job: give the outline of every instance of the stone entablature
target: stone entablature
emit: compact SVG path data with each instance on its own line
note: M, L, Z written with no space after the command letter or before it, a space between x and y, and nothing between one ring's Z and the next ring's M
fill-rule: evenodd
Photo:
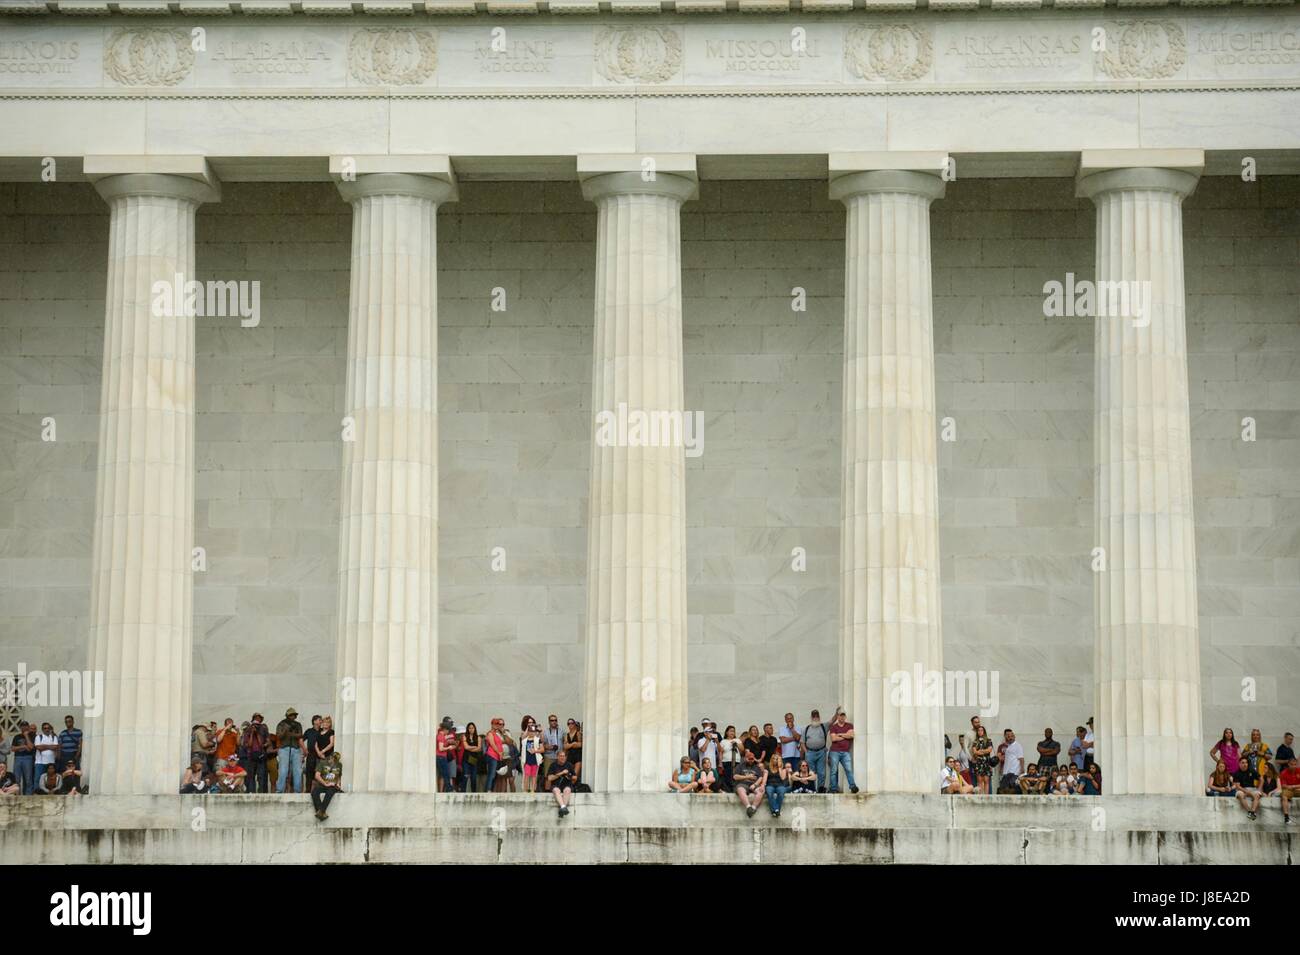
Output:
M1289 11L1103 9L1011 15L900 14L820 17L802 22L772 16L698 20L678 16L638 21L610 17L521 22L433 19L278 18L215 20L198 17L188 13L162 18L0 20L0 90L93 91L104 93L308 90L318 91L593 90L687 91L720 89L891 92L979 92L1106 91L1118 89L1293 88L1300 84L1300 14Z
M1038 9L1073 10L1128 6L1147 8L1178 6L1288 6L1295 0L1143 0L1128 5L1117 0L930 0L924 4L919 0L5 0L0 5L0 14L35 15L58 13L70 16L144 16L177 13L194 16L219 16L242 15L253 17L336 16L502 15L578 15L604 13L623 15L748 13L821 13L860 10L879 12L973 12L982 9L1024 11Z

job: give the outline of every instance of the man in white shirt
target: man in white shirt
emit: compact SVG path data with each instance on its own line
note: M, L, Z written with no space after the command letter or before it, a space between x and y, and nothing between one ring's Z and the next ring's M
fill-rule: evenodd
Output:
M697 752L699 757L699 766L702 766L705 759L710 760L712 766L718 767L718 744L719 738L716 728L716 724L711 720L706 718L701 721L701 732L696 741Z
M1009 728L1004 731L1005 748L1002 753L1002 771L1004 781L1008 775L1012 777L1009 781L1011 786L1015 787L1019 776L1023 774L1024 766L1024 753L1022 745L1016 740L1014 732Z
M941 770L940 781L942 794L968 794L973 793L974 787L966 783L959 770L956 758L951 756L947 758L945 766Z
M59 748L59 742L51 723L43 723L40 732L35 737L35 771L38 781L47 771L48 767L55 765Z

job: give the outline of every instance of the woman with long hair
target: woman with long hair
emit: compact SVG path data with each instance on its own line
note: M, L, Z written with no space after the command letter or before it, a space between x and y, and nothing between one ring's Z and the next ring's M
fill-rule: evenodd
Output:
M475 723L470 722L465 725L465 732L461 740L459 749L462 756L462 760L464 783L464 792L469 793L478 791L478 775L482 757L483 745Z
M1212 759L1223 762L1229 775L1233 775L1238 771L1241 752L1233 731L1230 727L1224 729L1222 737L1210 750L1210 755Z
M806 759L801 759L796 770L791 777L792 788L791 793L816 793L816 775L811 769Z
M766 789L770 811L773 818L779 818L785 795L790 789L790 768L777 752L772 754L768 763L768 780Z
M1232 776L1227 770L1225 760L1219 759L1216 763L1216 768L1209 778L1206 792L1206 796L1232 798L1234 794Z
M984 726L980 725L976 730L976 736L971 746L972 772L976 778L979 792L986 795L990 793L990 782L994 769L995 761L993 744Z
M735 766L740 762L742 752L740 742L737 738L737 733L735 725L728 725L724 732L724 737L719 744L720 776L720 783L722 791L730 793L734 790L733 774Z

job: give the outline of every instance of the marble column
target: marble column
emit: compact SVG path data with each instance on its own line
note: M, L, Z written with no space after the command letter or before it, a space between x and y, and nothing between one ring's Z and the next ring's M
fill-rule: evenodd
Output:
M455 199L455 182L420 174L372 172L338 184L353 211L352 247L340 526L337 664L339 749L346 761L351 792L433 792L436 788L435 758L438 608L437 568L438 496L436 219L438 204Z
M929 213L931 201L944 195L945 184L938 174L945 156L924 154L900 167L897 156L832 157L831 197L843 200L847 209L843 397L840 640L841 703L855 726L854 768L858 786L872 792L933 792L943 753L942 649L939 574L936 429Z
M686 751L687 670L686 666L685 457L681 442L650 446L622 425L638 413L667 412L681 421L684 405L680 248L680 208L697 194L693 159L662 164L650 179L638 171L619 171L622 160L601 162L580 157L579 172L596 171L582 181L583 194L598 205L592 405L593 423L589 509L583 778L599 792L662 792L666 773Z
M1202 749L1198 620L1183 268L1181 203L1194 190L1201 165L1199 152L1183 158L1183 167L1155 166L1154 161L1180 161L1176 154L1084 154L1077 192L1093 200L1097 213L1096 241L1095 396L1095 533L1105 561L1094 565L1096 720L1096 758L1103 770L1108 794L1196 794L1203 791L1205 758ZM1130 295L1127 308L1121 299L1106 308L1105 282Z
M219 187L201 158L182 161L175 168L191 168L195 176L118 170L166 167L155 159L134 166L117 159L103 164L87 157L85 167L110 209L109 240L96 499L93 535L88 666L105 677L102 714L86 719L85 772L98 794L174 794L190 752L192 631L192 550L194 543L195 316L185 309L185 283L194 280L196 211L201 203L219 200Z

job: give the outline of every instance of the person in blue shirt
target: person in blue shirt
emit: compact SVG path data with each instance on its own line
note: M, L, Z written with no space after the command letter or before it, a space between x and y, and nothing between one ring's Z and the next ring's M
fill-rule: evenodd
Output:
M80 770L82 753L83 731L75 726L75 721L73 715L66 715L65 720L65 728L59 735L59 750L56 762L57 771L61 774L70 767Z

